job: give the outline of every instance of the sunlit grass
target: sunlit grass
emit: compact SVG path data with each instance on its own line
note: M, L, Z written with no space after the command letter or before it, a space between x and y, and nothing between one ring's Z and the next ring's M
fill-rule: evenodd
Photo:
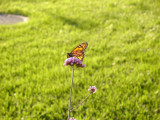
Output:
M98 90L95 94L88 99L80 108L70 114L78 120L92 120L123 119L151 119L156 120L160 119L160 60L160 9L160 4L159 0L130 0L100 0L83 0L79 1L67 0L0 0L0 13L8 13L24 15L29 17L29 22L10 25L0 25L0 109L0 119L4 120L15 119L38 120L42 119L49 120L63 120L67 119L67 113L69 100L71 68L63 66L63 64L68 52L81 43L86 42L89 44L85 54L84 62L86 66L84 69L76 69L75 72L73 94L73 106L77 105L82 99L86 97L89 86L96 86Z

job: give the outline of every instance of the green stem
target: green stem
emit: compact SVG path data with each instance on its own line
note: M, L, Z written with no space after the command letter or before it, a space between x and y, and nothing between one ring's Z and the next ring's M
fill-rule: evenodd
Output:
M74 110L80 106L92 93L90 93L85 99L80 102L77 106L70 110L70 112Z
M73 83L74 71L74 67L72 67L72 79L71 84L70 97L69 105L68 112L68 120L70 119L70 115L71 103L72 91Z

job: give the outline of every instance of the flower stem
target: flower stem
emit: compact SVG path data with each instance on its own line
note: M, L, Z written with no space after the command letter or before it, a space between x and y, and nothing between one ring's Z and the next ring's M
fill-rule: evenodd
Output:
M86 98L81 101L78 105L70 110L70 112L74 110L80 106L92 93L90 93Z
M72 67L72 79L71 84L70 97L69 105L68 112L68 120L70 119L70 115L71 103L72 91L73 83L74 71L74 67Z

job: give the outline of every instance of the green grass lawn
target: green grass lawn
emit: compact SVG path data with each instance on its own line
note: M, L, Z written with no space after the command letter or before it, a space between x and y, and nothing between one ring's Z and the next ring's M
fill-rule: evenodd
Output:
M63 66L64 62L67 57L67 53L71 51L76 46L84 42L88 42L88 47L86 51L83 63L87 66L85 68L77 69L75 71L73 91L72 102L72 106L76 106L79 102L89 94L88 90L89 86L96 86L98 90L95 94L91 95L84 104L70 114L78 120L120 120L124 119L133 120L160 120L160 0L0 0L0 13L7 13L24 15L29 17L29 22L10 25L0 25L0 120L67 120L72 71L70 67Z

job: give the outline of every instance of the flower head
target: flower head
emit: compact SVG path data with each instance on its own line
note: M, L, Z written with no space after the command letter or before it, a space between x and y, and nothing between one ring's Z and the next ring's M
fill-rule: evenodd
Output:
M78 67L83 67L81 68L85 67L85 64L83 63L82 62L80 59L73 57L68 58L66 59L64 64L65 66L69 65L72 66L76 65Z
M73 117L69 119L72 120L77 120L73 118L75 117Z
M90 91L92 92L90 93L95 93L97 90L98 89L94 86L89 86L91 87L87 90Z

